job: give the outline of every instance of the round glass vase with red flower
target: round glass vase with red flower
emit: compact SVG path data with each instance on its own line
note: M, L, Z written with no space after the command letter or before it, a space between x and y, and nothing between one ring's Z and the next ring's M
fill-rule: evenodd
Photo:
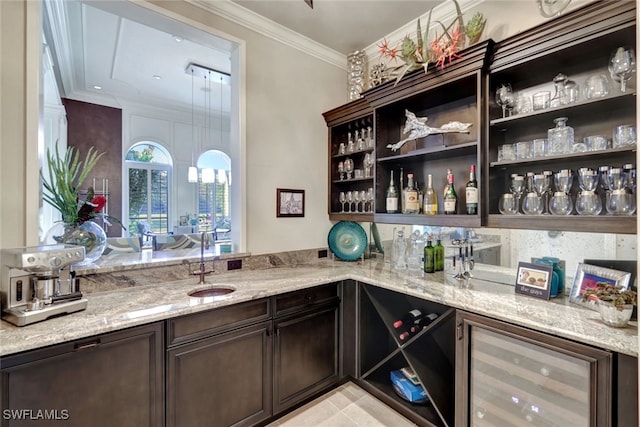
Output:
M62 220L55 223L45 236L43 244L66 244L83 246L85 250L85 259L75 265L86 265L94 263L103 253L107 244L107 237L104 229L93 220L100 217L107 224L110 219L122 226L118 219L105 215L102 211L106 203L106 198L101 195L95 195L93 187L89 187L83 201L79 196L79 190L90 172L103 154L96 152L92 146L81 161L79 151L73 147L67 147L65 154L61 157L57 145L54 153L47 151L48 172L40 171L44 189L43 199L61 213Z

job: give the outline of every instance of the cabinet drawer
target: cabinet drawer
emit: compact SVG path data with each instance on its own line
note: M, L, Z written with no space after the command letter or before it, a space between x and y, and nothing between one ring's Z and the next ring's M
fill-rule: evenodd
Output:
M313 306L331 302L338 301L339 297L338 282L333 284L325 285L279 295L275 296L275 316L285 315L297 311Z
M269 303L269 299L261 299L214 309L204 312L168 320L168 326L167 330L168 336L167 341L169 346L175 345L194 340L238 327L269 319L271 315Z

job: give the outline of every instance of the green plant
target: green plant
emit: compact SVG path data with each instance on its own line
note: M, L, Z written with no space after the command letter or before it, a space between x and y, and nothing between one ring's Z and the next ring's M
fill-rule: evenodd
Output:
M478 41L484 29L486 22L486 18L484 18L483 14L477 11L465 27L465 31L469 44L472 45Z
M81 161L79 151L73 147L67 147L64 157L60 156L57 143L54 153L47 149L48 178L44 176L41 168L40 173L45 191L43 195L44 200L60 212L63 221L72 224L79 223L79 189L97 162L105 153L98 153L92 146L88 151L83 162ZM87 202L91 203L93 198L93 189L87 193L87 199L83 204Z
M591 300L592 301L603 301L608 302L615 306L618 310L622 311L622 306L630 304L635 305L637 304L637 293L632 290L625 290L620 287L604 282L598 282L595 287L586 289L582 296L583 301Z

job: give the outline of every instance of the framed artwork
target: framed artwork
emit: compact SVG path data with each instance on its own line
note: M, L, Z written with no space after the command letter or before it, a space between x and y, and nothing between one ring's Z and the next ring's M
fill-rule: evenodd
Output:
M187 226L189 222L189 217L187 216L180 216L179 223L180 226Z
M578 263L571 290L569 300L574 303L582 305L596 311L597 309L595 301L582 301L582 296L585 290L596 287L597 283L603 282L617 286L619 286L623 289L628 289L631 275L631 273L594 265Z
M551 266L520 262L518 266L516 279L515 292L518 293L542 299L550 299L550 294L551 284L553 277L553 267Z
M305 190L285 189L277 189L277 198L276 217L304 217L305 209Z

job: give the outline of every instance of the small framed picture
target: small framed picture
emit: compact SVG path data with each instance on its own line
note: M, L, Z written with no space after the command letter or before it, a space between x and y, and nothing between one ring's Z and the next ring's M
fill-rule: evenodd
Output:
M579 304L597 311L597 309L595 301L582 301L583 292L587 289L596 287L597 283L603 282L611 285L619 286L623 289L628 289L631 275L631 273L593 265L578 263L571 290L569 300L574 303Z
M180 226L187 226L189 221L189 217L187 216L180 216L179 223Z
M551 283L553 276L553 266L539 265L530 263L520 262L518 266L515 289L516 293L518 293L542 299L550 299L550 294Z
M276 217L304 217L305 209L305 190L285 189L277 189L277 200Z

